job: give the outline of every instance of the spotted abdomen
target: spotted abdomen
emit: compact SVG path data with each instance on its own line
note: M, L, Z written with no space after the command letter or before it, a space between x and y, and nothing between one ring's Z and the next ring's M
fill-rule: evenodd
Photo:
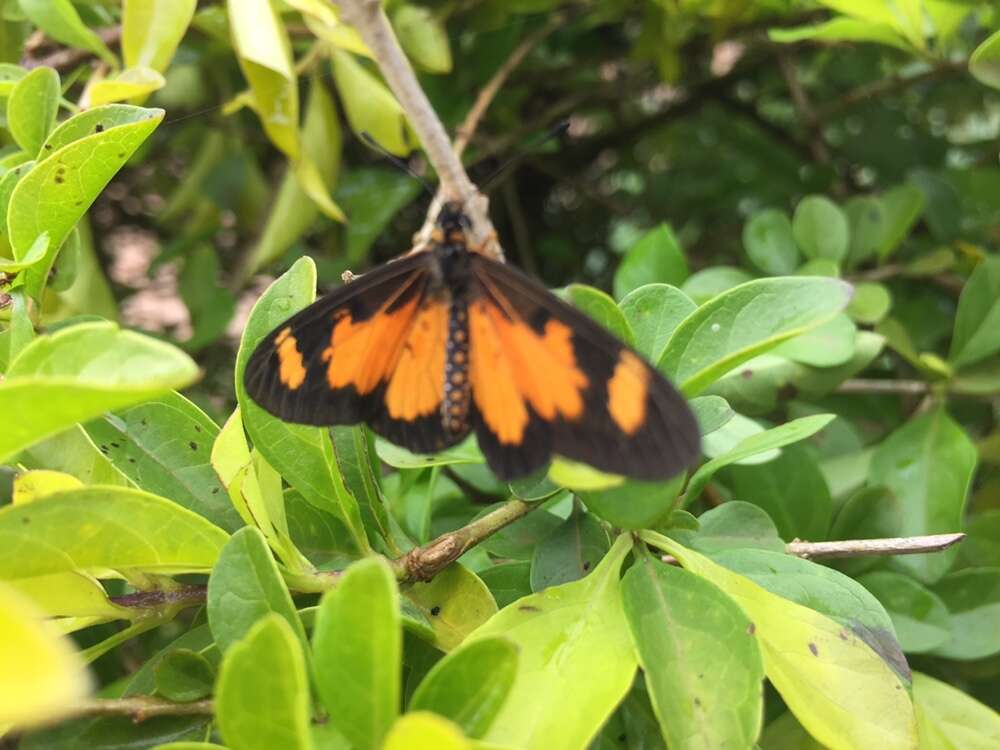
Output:
M468 419L470 399L470 388L468 374L469 351L467 306L465 300L456 297L452 301L449 314L449 332L446 352L445 369L444 399L442 403L442 417L445 430L452 435L464 434L468 429Z

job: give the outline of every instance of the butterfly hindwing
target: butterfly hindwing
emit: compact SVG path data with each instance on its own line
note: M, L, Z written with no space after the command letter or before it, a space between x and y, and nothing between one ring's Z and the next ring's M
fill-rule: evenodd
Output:
M379 434L414 451L428 452L445 446L446 440L439 415L447 326L446 303L431 298L431 260L425 253L418 253L378 268L312 304L276 328L261 341L248 362L244 378L248 394L267 411L284 420L315 425L352 424L367 420Z
M469 304L470 375L478 441L492 469L502 478L518 477L544 465L554 453L589 464L601 470L649 480L670 477L693 463L699 451L699 431L684 398L647 362L588 317L551 294L542 285L509 266L476 255L471 264L474 292Z

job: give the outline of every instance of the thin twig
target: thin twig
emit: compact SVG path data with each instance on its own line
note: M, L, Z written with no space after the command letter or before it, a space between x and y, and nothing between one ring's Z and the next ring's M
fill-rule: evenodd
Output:
M777 60L791 97L793 105L809 136L809 143L815 162L828 165L831 161L830 153L822 134L822 124L811 104L805 91L798 79L796 68L787 51L779 45L777 49Z
M540 503L530 503L516 499L512 499L497 509L477 520L455 531L446 533L422 547L418 547L392 563L399 581L429 581L434 575L470 549L498 531L539 507Z
M820 108L816 114L822 122L841 115L846 111L860 104L914 85L950 75L967 72L967 60L943 63L922 73L909 76L894 76L876 80L853 89L824 107Z
M60 48L53 52L40 58L31 58L30 53L21 60L21 66L27 69L31 69L42 66L53 68L61 72L66 71L87 60L96 56L91 50L78 48ZM97 30L97 34L109 48L120 42L122 34L122 27L118 25Z
M855 557L921 554L942 551L963 540L966 535L962 532L921 536L867 539L821 542L794 541L786 545L786 552L810 560L825 558L851 558Z
M562 25L567 18L561 13L554 13L548 22L523 40L513 51L480 92L461 125L457 128L454 146L455 155L460 157L474 135L483 116L497 94L510 75L536 46Z
M380 0L342 0L340 4L345 20L355 27L372 54L386 80L406 114L440 180L440 190L429 211L427 220L415 238L417 249L428 243L437 213L443 201L459 201L471 220L470 236L476 248L502 260L502 252L496 240L496 234L488 215L488 201L470 180L460 160L455 154L444 127L419 84L411 66L405 56L383 11Z
M842 394L889 394L922 395L930 392L930 385L926 382L914 380L888 380L856 378L847 380L840 384L834 392Z
M175 702L152 696L139 695L129 697L110 699L86 699L78 702L70 708L72 716L129 716L136 724L150 718L162 716L202 715L211 716L214 712L214 703L210 699L188 702Z

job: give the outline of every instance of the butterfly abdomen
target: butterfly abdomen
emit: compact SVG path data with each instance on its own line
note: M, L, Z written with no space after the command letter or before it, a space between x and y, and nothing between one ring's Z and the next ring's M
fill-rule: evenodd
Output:
M467 303L464 295L457 295L452 298L449 314L449 333L446 347L444 397L442 404L442 419L446 431L452 435L463 434L468 431L469 406L470 402L468 320Z

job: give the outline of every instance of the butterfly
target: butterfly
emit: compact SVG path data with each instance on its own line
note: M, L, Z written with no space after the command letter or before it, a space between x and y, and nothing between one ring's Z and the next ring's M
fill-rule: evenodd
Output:
M591 319L518 270L468 247L469 219L458 202L444 203L427 246L372 270L303 309L262 339L249 359L243 378L247 394L264 409L284 421L322 426L367 423L377 434L416 453L434 453L455 445L474 432L487 463L496 476L505 481L531 474L548 463L554 454L588 464L600 470L644 480L666 479L693 464L700 452L699 427L684 398L642 357Z

